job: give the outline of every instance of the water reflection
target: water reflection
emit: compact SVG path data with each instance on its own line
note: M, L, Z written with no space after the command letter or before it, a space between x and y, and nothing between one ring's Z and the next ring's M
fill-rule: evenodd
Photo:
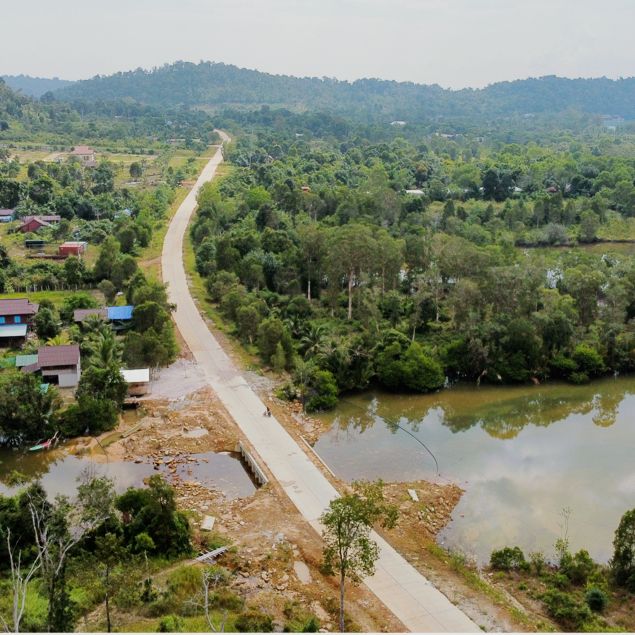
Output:
M152 464L117 461L105 461L103 456L96 457L89 454L81 457L66 453L64 447L55 450L36 454L4 450L0 451L0 494L14 494L20 487L10 484L10 474L15 470L25 475L31 480L39 479L50 496L59 494L74 495L80 475L86 470L96 475L108 476L114 480L117 491L123 491L131 486L140 487L149 476L157 473ZM219 453L210 452L191 455L196 461L178 465L176 473L183 480L195 481L204 486L221 491L229 499L250 496L256 488L237 455L225 452ZM162 466L158 473L168 474L167 466Z
M573 547L587 547L596 558L605 561L610 557L613 532L623 512L635 506L635 378L620 378L582 386L559 384L502 388L460 386L429 396L400 396L378 393L350 397L327 419L333 426L316 444L316 449L338 475L346 479L382 477L387 480L432 479L435 475L434 462L421 446L398 428L396 424L411 431L436 455L440 465L441 477L457 482L467 490L441 540L484 561L492 549L513 543L529 551L539 549L551 554L554 541L560 534L561 508L571 507L570 533Z

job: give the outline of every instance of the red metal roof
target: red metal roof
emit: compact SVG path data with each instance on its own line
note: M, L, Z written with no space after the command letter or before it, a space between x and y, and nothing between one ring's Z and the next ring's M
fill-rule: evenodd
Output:
M34 315L38 310L38 305L30 303L29 299L23 298L17 299L0 299L0 316L21 315Z
M72 154L77 155L79 155L94 154L94 150L90 147L85 145L79 145L81 146L77 146L73 149Z
M80 351L78 345L62 345L60 346L47 346L38 348L38 366L41 368L56 366L61 366L78 365L80 358Z
M47 222L59 222L62 218L58 215L28 215L21 218L23 225L31 221L31 220L35 220Z

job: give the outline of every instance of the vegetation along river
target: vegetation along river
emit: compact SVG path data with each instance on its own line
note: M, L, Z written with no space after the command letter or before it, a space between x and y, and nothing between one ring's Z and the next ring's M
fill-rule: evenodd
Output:
M596 560L607 562L612 553L613 534L624 511L635 507L635 377L619 377L581 386L553 383L540 386L503 387L458 385L435 394L409 396L372 392L346 397L335 411L321 416L331 425L314 447L337 475L347 480L383 478L389 482L436 478L457 483L466 490L449 524L439 537L440 543L486 563L492 550L518 544L525 552L538 551L553 557L555 540L567 529L572 549L586 548ZM417 436L437 458L440 472L437 478L435 464L427 450L395 424Z

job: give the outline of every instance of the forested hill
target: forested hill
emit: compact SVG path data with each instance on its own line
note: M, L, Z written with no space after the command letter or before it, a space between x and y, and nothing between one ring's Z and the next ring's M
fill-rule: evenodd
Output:
M589 113L616 115L635 120L635 78L615 80L605 79L566 79L553 76L499 83L480 89L446 90L437 85L424 85L375 79L364 79L352 82L326 78L302 78L270 74L219 63L203 62L198 64L178 62L148 71L141 69L79 81L56 91L57 98L67 100L113 100L128 98L144 103L160 106L188 105L193 106L283 106L295 109L327 110L343 114L414 121L437 117L494 117L518 114L560 112L571 109Z
M61 88L72 84L72 81L55 78L45 78L35 77L21 74L19 75L3 75L1 77L9 87L26 95L37 98L50 91L54 91Z

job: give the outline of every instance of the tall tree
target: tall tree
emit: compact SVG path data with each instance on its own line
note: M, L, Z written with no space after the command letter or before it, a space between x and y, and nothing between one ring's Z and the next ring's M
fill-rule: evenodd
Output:
M330 574L339 576L340 597L339 626L340 631L345 631L345 585L347 579L358 584L363 576L369 576L374 573L375 563L379 557L379 546L369 537L374 524L380 523L383 528L391 528L395 526L398 516L398 509L385 501L383 493L383 483L378 481L373 483L367 482L353 482L353 492L333 500L320 518L323 528L323 537L324 541L323 556L324 569Z
M348 297L348 307L347 314L348 320L352 319L352 304L354 286L360 282L362 272L367 271L371 268L376 247L376 242L373 237L371 228L361 224L349 224L332 230L330 237L328 259L329 284L339 286L342 280L346 282Z

